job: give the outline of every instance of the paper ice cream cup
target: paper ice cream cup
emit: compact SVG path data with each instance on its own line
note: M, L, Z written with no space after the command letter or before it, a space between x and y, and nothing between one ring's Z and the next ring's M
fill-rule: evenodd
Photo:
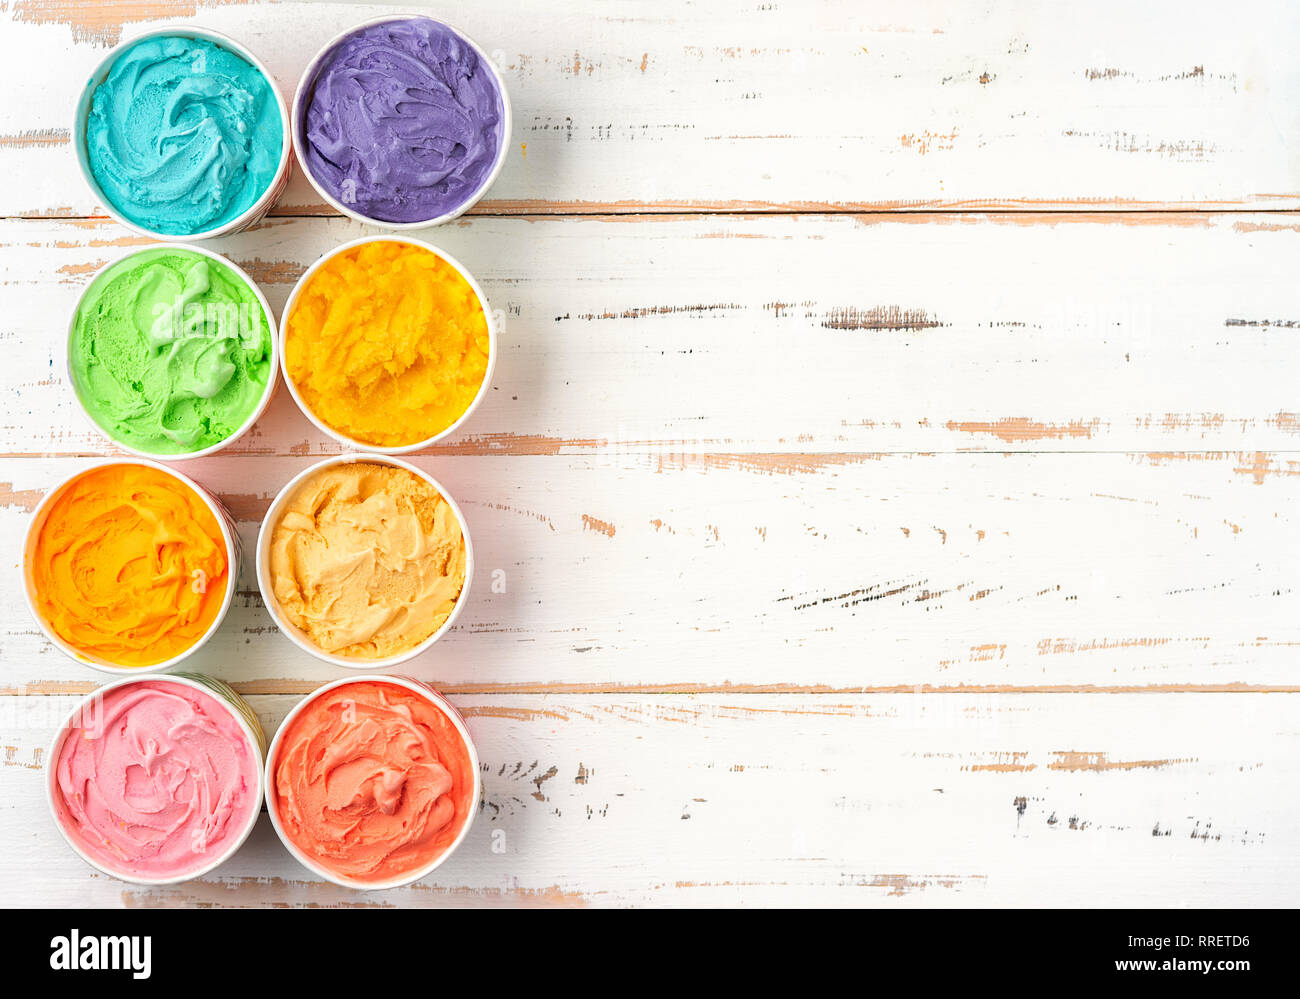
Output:
M330 206L345 216L361 223L399 231L412 231L436 226L457 219L479 202L493 184L504 166L510 146L512 131L512 109L509 93L500 70L484 49L458 28L419 12L388 14L364 21L337 34L325 44L308 64L295 90L290 118L293 148L301 170L319 196ZM426 220L403 222L386 221L368 216L336 197L312 171L307 153L307 140L304 124L318 75L323 65L340 45L354 35L380 24L410 20L428 20L446 28L476 53L480 62L490 73L502 103L501 134L494 163L482 182L470 195L453 209Z
M109 683L82 699L59 726L49 748L45 770L46 801L53 822L71 849L93 868L111 877L136 884L153 886L174 884L200 877L218 867L236 853L249 836L259 817L264 795L266 737L257 715L244 699L222 681L196 674L174 674L165 676L134 677ZM105 852L97 852L74 826L75 822L59 784L58 771L66 740L76 732L103 738L105 697L113 691L139 684L150 684L208 696L197 700L206 709L211 705L234 723L232 731L239 742L239 752L246 755L252 781L251 800L240 799L241 819L210 857L187 869L167 874L151 875L132 869L132 861L124 858L120 864L111 863ZM144 866L137 858L135 866ZM186 736L177 736L178 742Z
M116 222L141 235L168 242L195 242L234 234L248 229L264 217L286 188L290 177L292 140L288 108L274 77L263 63L242 44L219 32L196 26L174 25L146 31L122 42L110 50L96 67L79 96L74 113L73 145L83 179L98 202ZM154 231L126 217L103 191L91 168L86 143L87 125L95 91L108 76L118 57L131 47L148 38L174 36L202 39L224 48L237 55L259 72L266 81L275 100L281 127L281 148L276 170L265 190L253 204L233 220L211 228L189 234L171 234Z
M260 287L246 271L228 258L202 247L178 243L164 243L139 248L124 254L100 268L79 296L70 316L65 344L65 369L80 411L89 426L112 441L115 446L128 453L144 458L168 461L182 461L209 456L226 448L248 432L265 413L276 393L281 365L279 357L280 339L274 312ZM222 440L203 448L187 452L158 452L145 450L124 442L96 420L89 406L83 398L73 361L73 345L79 317L87 300L98 284L123 263L138 256L165 251L201 255L226 268L249 288L265 316L270 343L267 382L256 405L235 431Z
M238 582L242 558L242 546L233 518L216 497L189 477L156 462L134 458L101 461L66 478L46 495L33 513L26 536L23 561L24 595L29 610L41 631L54 646L74 661L108 673L138 678L143 675L161 673L178 665L202 648L220 628L230 608ZM37 544L54 504L65 491L84 476L104 468L119 465L136 465L151 468L181 483L195 494L213 514L225 545L227 564L225 593L214 618L197 640L176 655L158 663L138 666L120 664L79 649L57 633L40 608L34 563Z
M344 243L315 261L304 273L291 291L282 314L280 328L279 358L284 381L296 405L317 429L344 446L381 454L396 455L413 453L430 447L458 431L470 418L490 391L498 354L498 335L496 319L482 288L471 273L456 259L441 249L418 240L396 237L381 236L361 238ZM293 313L300 297L323 266L339 255L367 244L384 242L400 243L428 251L440 258L461 276L476 295L483 312L487 328L489 345L487 366L478 391L468 406L450 426L428 438L406 445L382 447L353 438L338 430L319 417L306 402L290 374L286 351L288 332Z
M299 648L325 663L353 670L381 670L393 668L414 658L427 650L452 628L465 606L472 584L474 568L473 547L467 523L460 508L445 487L429 474L410 463L388 455L358 453L333 457L314 464L297 475L283 487L272 502L262 523L257 540L256 559L257 581L265 608L280 632ZM465 577L460 593L448 617L438 629L417 645L396 655L374 659L349 658L325 651L288 619L275 594L271 571L270 551L273 534L287 506L301 484L324 469L350 463L365 463L387 465L407 470L426 482L441 495L458 521L465 548Z
M427 684L405 676L373 674L345 678L320 686L291 709L275 733L266 756L265 784L267 808L274 829L289 853L308 871L336 885L361 890L382 890L404 886L425 878L448 860L466 839L479 809L482 793L481 768L476 748L464 718L446 697ZM281 814L282 805L277 786L276 773L281 746L295 719L316 699L335 689L359 683L389 684L403 688L426 700L451 723L463 743L473 775L469 809L463 825L449 846L430 862L396 877L380 881L361 880L333 870L299 848L286 831Z

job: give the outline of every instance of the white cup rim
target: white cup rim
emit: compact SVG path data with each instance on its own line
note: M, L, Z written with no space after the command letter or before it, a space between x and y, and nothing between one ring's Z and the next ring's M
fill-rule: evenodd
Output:
M305 696L288 712L271 740L265 759L265 800L273 828L288 852L307 870L340 887L368 891L384 890L409 885L429 875L451 857L467 837L477 815L482 793L482 780L477 749L462 715L444 695L429 685L409 677L383 674L366 674L338 679L322 685ZM329 870L305 854L293 843L280 822L274 772L279 748L283 735L306 706L329 691L342 686L366 682L390 684L402 687L425 698L453 724L466 747L473 775L471 804L464 824L452 843L429 864L410 873L382 882L366 882L350 878Z
M427 650L453 627L466 605L474 574L474 552L468 524L460 507L445 487L429 473L395 456L375 453L349 453L331 457L315 463L297 474L279 491L264 516L257 538L255 564L257 581L263 604L278 630L299 648L326 663L347 669L372 671L390 669L409 661ZM274 530L282 510L303 482L311 476L329 467L355 463L383 464L404 469L418 476L438 491L458 521L465 547L465 576L461 591L447 618L439 628L416 646L396 655L379 659L351 659L328 652L313 643L281 613L270 577L269 550Z
M237 585L240 559L238 543L225 512L206 489L181 472L146 458L131 457L100 460L64 478L49 491L34 510L24 538L23 560L24 598L29 611L44 635L53 645L75 662L128 679L163 673L191 656L206 644L220 628L232 604ZM227 562L227 583L225 595L215 617L203 634L192 644L172 658L156 664L141 666L121 666L89 655L77 649L56 633L40 611L36 598L31 558L52 504L68 487L87 474L113 465L135 465L153 468L181 482L199 497L215 518L226 546Z
M112 219L131 231L157 240L178 243L193 243L238 232L262 216L282 190L281 179L286 177L293 147L288 106L273 75L262 61L243 44L223 33L197 25L180 24L150 29L136 34L112 47L94 68L87 83L78 96L74 114L73 145L81 175L91 192ZM126 49L148 38L169 36L191 37L206 39L237 54L255 68L267 82L275 99L281 122L282 136L280 155L275 172L267 186L251 206L230 222L192 234L164 233L149 229L127 218L108 198L93 175L85 149L85 130L93 94L116 60Z
M295 156L303 174L316 192L329 205L344 216L364 224L399 231L410 231L434 227L457 219L476 205L487 193L503 169L510 147L513 125L512 105L504 77L494 62L477 42L457 26L423 12L391 12L355 24L333 36L308 63L295 90L290 119L290 126ZM502 124L501 139L492 168L482 183L464 203L452 211L428 220L409 222L392 222L374 218L360 213L337 200L313 174L305 154L305 138L302 134L301 124L307 92L313 87L322 62L343 41L352 35L379 24L409 20L428 20L447 28L472 48L491 73L502 101Z
M317 429L345 447L391 456L411 454L427 449L455 433L466 423L490 391L498 354L497 324L486 295L477 280L461 262L443 250L420 239L402 235L380 235L363 237L346 242L330 250L315 261L296 282L282 311L279 332L280 340L278 353L284 381L297 407ZM453 268L469 285L477 297L485 318L488 334L488 362L478 390L468 406L452 424L428 438L410 444L386 447L351 438L332 427L318 417L302 397L289 371L287 356L287 341L289 322L299 297L319 270L335 257L364 245L383 242L401 243L431 252Z
M279 331L275 315L265 295L255 280L242 267L223 255L204 247L187 243L165 242L130 249L99 268L78 296L71 312L64 344L66 373L80 412L89 425L117 448L138 458L174 462L207 457L224 449L247 433L265 413L274 396L281 368ZM187 252L205 256L228 268L250 288L262 309L267 322L270 341L269 374L259 402L245 420L231 435L205 448L190 452L176 453L150 452L119 441L94 419L81 397L72 365L72 342L83 303L95 285L108 271L130 258L155 251Z
M121 881L146 886L162 886L182 883L203 876L227 861L242 847L256 826L265 797L266 772L261 743L252 729L248 720L226 698L203 683L183 675L153 675L125 678L105 684L79 700L56 729L48 750L45 768L45 797L51 819L67 844L82 860L96 870ZM110 691L136 682L162 682L180 685L202 692L217 702L239 726L256 763L257 776L256 799L242 831L214 861L183 875L163 878L148 878L111 869L87 853L60 820L55 797L58 757L74 718L78 717L86 706Z

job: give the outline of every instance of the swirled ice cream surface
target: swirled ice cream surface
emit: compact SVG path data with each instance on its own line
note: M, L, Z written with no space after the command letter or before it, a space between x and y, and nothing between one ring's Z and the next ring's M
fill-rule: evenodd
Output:
M149 36L123 50L94 92L86 127L86 149L90 168L105 197L126 219L148 230L171 235L192 235L230 223L254 205L274 181L285 141L278 104L266 75L239 55L206 39L178 36Z
M455 211L476 195L492 172L503 139L504 101L495 75L473 47L448 26L428 18L410 18L369 25L344 38L323 60L313 83L302 121L306 163L315 178L335 199L369 218L398 223L426 221Z
M83 711L64 739L57 758L54 790L55 810L62 827L89 856L112 871L143 878L176 878L200 870L229 849L241 837L260 801L257 796L259 755L244 730L212 695L172 681L144 680L111 689Z
M313 697L287 726L268 777L268 800L289 840L316 863L345 878L373 883L409 876L433 863L454 845L474 809L474 772L470 749L450 718L426 698L396 684L360 680L331 689Z
M99 274L79 303L69 344L69 361L74 388L91 418L115 440L153 455L184 454L217 445L237 432L255 412L274 377L271 337L267 315L251 286L232 269L209 257L187 249L157 248L130 255Z

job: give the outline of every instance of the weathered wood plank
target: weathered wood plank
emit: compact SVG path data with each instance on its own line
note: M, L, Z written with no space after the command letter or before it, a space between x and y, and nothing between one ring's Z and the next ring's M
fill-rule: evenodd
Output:
M459 697L483 760L485 800L475 826L461 852L431 878L409 889L363 896L314 881L287 856L264 818L242 853L210 877L175 889L148 891L92 874L57 838L42 800L42 753L69 697L0 698L4 737L0 798L7 829L24 831L0 856L0 904L77 905L690 905L743 903L906 906L1283 905L1300 903L1294 787L1299 776L1293 696L1184 695L1144 695L571 697L518 695ZM296 699L256 696L255 706L272 727Z
M1300 455L966 454L867 456L601 455L419 458L465 507L478 562L470 602L454 630L410 666L414 674L458 690L657 689L877 690L923 688L1268 688L1297 689L1294 653L1300 639L1294 604ZM250 563L225 626L190 662L252 691L293 692L338 674L277 635L259 600ZM9 691L84 689L99 676L50 647L26 615L17 572L0 575L0 654ZM187 464L186 471L224 497L237 516L249 553L270 497L312 458L219 456ZM33 459L7 462L0 539L17 560L31 508L48 488L89 459ZM506 592L492 591L497 572Z
M433 239L476 272L504 326L493 392L445 454L847 452L989 450L1286 451L1300 446L1300 415L1291 370L1300 312L1293 275L1300 270L1300 218L1288 215L1072 215L753 217L559 220L477 219L439 230ZM0 326L16 397L0 430L0 454L78 454L105 450L105 439L80 419L64 372L64 324L94 269L140 243L113 224L91 222L11 221L0 225L0 273L7 304ZM257 276L277 310L308 263L365 228L339 220L282 220L215 245ZM329 450L283 392L274 410L236 450L244 453L302 455Z
M935 2L887 3L701 4L640 1L612 7L493 0L472 4L422 4L475 36L504 70L514 100L516 128L510 160L481 212L546 212L976 208L1294 208L1300 206L1300 86L1284 39L1300 32L1300 10L1282 0L1252 0L1234 7L1235 30L1214 16L1188 16L1182 4L1105 2L1074 8L1039 1L980 8ZM149 0L108 5L94 0L14 0L1 11L0 58L10 70L7 99L0 111L0 215L91 215L98 210L78 177L69 142L75 96L107 45L161 23L200 23L242 39L267 62L289 96L312 53L338 30L388 9L380 5ZM320 201L300 177L281 200L280 212L319 212Z

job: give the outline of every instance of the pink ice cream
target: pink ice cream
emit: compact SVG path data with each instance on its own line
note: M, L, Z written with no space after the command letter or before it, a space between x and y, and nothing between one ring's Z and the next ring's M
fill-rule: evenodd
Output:
M181 878L209 865L240 840L258 807L259 754L246 732L213 695L164 679L139 681L109 690L98 702L91 702L71 727L58 753L53 793L55 812L64 831L86 854L111 871L133 877L153 879Z

